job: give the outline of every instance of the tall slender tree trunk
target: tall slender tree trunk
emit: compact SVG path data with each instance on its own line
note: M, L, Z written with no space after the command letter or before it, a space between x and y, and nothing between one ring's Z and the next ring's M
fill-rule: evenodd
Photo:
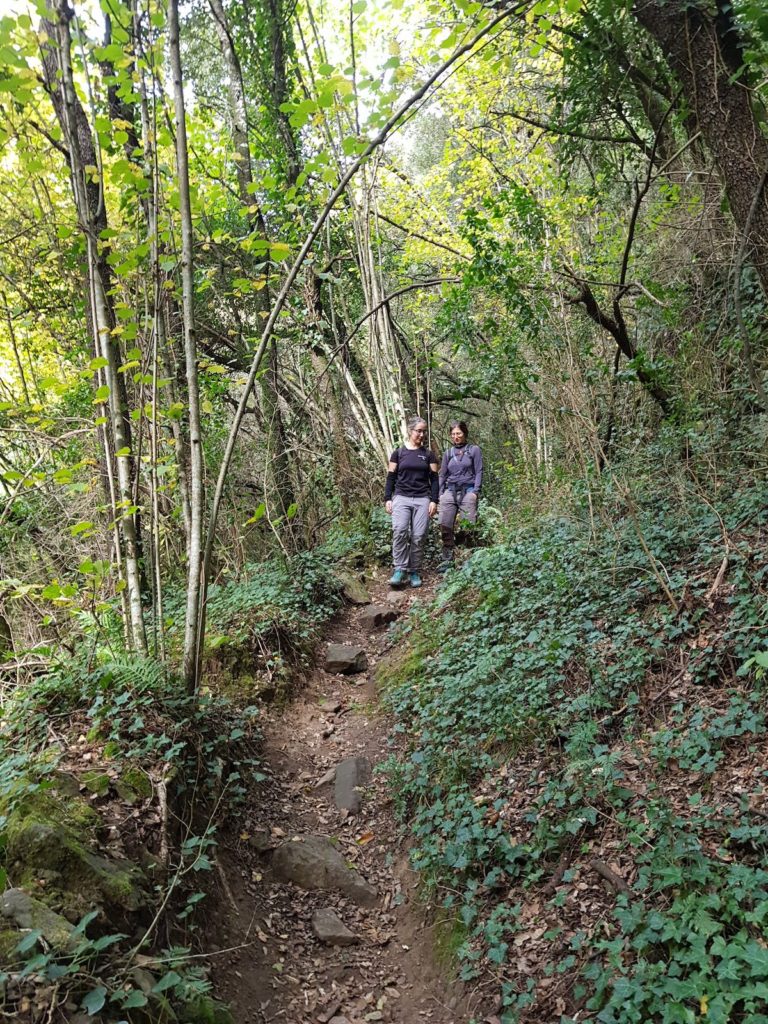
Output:
M698 127L716 162L736 225L747 241L747 255L753 261L764 290L768 296L768 191L765 187L765 173L768 168L768 144L753 110L751 92L738 75L742 70L736 25L731 26L725 37L710 6L685 0L638 0L634 8L634 16L656 41L679 80Z
M203 629L202 582L203 551L204 479L194 307L193 259L193 231L190 195L185 111L179 39L178 0L168 0L169 47L172 73L175 114L177 169L182 240L182 299L184 326L184 346L187 390L190 450L190 529L187 547L188 567L184 651L184 676L189 694L198 691L199 653Z
M321 282L314 267L310 266L307 271L304 295L309 320L315 334L312 347L312 363L319 382L318 389L328 420L328 429L334 465L336 487L343 513L348 514L350 508L349 499L355 488L355 482L349 450L344 415L335 386L335 376L331 371L327 354L332 347L329 324L323 308Z
M72 13L63 0L58 0L54 10L59 19L54 23L44 19L41 24L47 38L42 50L44 80L52 101L68 150L71 182L79 222L87 243L88 280L95 351L105 360L104 373L109 390L108 403L114 451L106 456L115 457L119 501L112 513L119 524L121 542L117 554L124 562L128 606L131 623L130 634L134 647L145 654L147 647L142 604L142 579L138 550L131 464L131 436L128 424L124 382L118 370L121 363L119 344L111 335L115 322L109 289L109 269L98 249L99 235L107 223L102 183L93 181L93 172L86 173L86 167L97 166L97 158L89 123L75 90L71 59L71 37L69 23Z
M209 0L214 22L227 72L229 106L232 136L234 145L239 197L248 214L249 226L263 237L268 238L267 225L252 190L253 170L248 134L248 123L246 99L242 68L222 0ZM278 499L280 515L284 518L295 499L292 483L291 464L287 454L286 430L280 403L281 384L277 345L272 339L261 390L262 420L272 439L269 463L264 470ZM268 315L270 301L270 288L266 287L258 293L261 314ZM284 82L285 68L275 65L275 79ZM288 530L292 533L290 520L283 518ZM283 60L283 49L277 55Z

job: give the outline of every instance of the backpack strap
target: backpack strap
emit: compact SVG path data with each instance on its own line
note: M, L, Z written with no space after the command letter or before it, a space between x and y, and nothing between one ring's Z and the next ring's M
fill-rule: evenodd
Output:
M472 457L473 450L475 446L467 444L464 449L464 450L471 459ZM456 448L452 446L449 453L449 463L452 458L459 458L456 452Z

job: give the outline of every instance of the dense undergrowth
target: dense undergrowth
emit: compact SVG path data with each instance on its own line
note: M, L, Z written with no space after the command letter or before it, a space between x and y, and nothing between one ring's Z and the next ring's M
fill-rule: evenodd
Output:
M74 938L56 946L43 928L0 933L0 990L7 1008L21 1019L42 1020L52 1007L118 1019L149 1013L152 1020L211 1019L224 1011L201 1001L211 988L194 955L208 886L204 876L214 868L218 835L229 816L269 777L258 747L261 698L275 696L308 662L320 628L341 602L335 562L349 547L343 541L295 558L249 566L239 580L211 588L209 616L212 627L205 653L206 683L201 693L191 697L167 663L120 654L108 632L4 696L0 721L0 878L5 888L18 886L79 928ZM179 646L175 623L181 600L167 602L166 638L172 652ZM153 970L137 974L137 953ZM40 829L46 834L44 849L38 849ZM123 888L113 885L118 869Z
M498 976L506 1021L595 1021L611 1024L768 1021L768 872L765 868L768 783L763 672L768 621L767 492L764 470L739 463L739 457L672 459L661 485L659 448L621 478L607 472L602 481L497 547L476 552L440 591L435 605L412 615L381 677L401 738L387 766L400 809L413 834L412 860L448 912L464 978Z

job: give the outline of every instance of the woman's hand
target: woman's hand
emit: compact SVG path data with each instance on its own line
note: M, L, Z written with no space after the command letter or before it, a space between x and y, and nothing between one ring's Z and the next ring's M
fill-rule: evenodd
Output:
M437 502L431 501L428 508L428 514L430 518L434 517L438 507Z
M392 502L393 501L389 500L385 502L385 507L386 513L391 515L392 513Z

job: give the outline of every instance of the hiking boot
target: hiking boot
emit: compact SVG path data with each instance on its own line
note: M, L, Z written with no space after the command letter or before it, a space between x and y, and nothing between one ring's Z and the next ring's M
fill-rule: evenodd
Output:
M417 588L422 586L422 579L418 572L410 572L410 584L411 588Z
M406 571L401 569L396 569L391 577L388 584L393 587L403 586L406 581Z
M452 569L454 564L452 559L447 559L440 563L437 568L437 572L443 575L447 573Z

